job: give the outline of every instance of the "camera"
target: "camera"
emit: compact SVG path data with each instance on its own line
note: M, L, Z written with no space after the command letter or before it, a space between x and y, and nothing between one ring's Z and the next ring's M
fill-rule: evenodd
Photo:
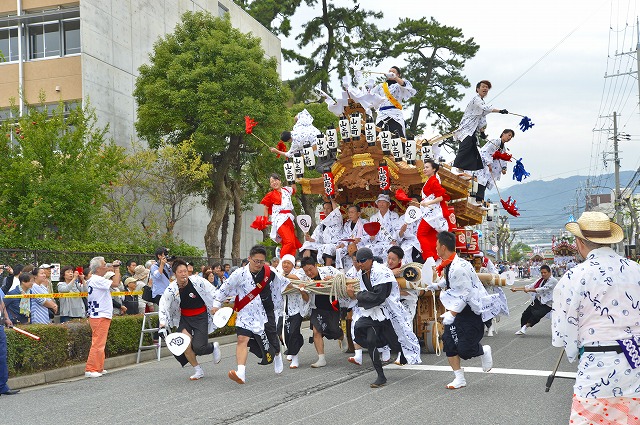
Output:
M177 257L174 255L170 255L166 256L167 263L168 262L173 262Z

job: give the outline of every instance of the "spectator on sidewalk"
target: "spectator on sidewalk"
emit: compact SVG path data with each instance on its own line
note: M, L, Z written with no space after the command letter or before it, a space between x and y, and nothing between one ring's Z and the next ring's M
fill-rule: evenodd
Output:
M63 280L58 283L58 292L63 293L74 293L87 292L87 287L84 278L84 274L80 274L78 270L74 270L73 266L66 266L61 269L61 276ZM84 318L86 315L85 305L81 297L75 298L60 298L60 323L64 323L72 319Z
M12 299L6 299L5 303L9 317L13 323L22 324L26 324L30 323L31 315L31 306L33 303L33 299L25 298L14 298ZM21 273L19 277L20 285L7 293L7 295L31 294L31 289L34 283L34 276L30 273Z
M150 269L150 275L153 280L152 287L152 295L154 304L158 305L162 295L170 283L170 279L173 272L169 264L168 249L163 247L158 247L155 252L156 260L156 264L152 265Z
M140 313L141 311L144 312L145 304L143 300L137 295L125 295L122 302L122 306L125 307L125 311L127 315L135 315ZM129 292L133 292L137 291L137 280L133 277L128 277L125 281L125 290Z
M51 318L50 311L55 315L58 311L58 306L51 298L33 298L31 305L31 324L51 324ZM33 269L35 281L31 289L31 294L47 294L48 292L49 281L47 277L46 268Z
M114 261L114 273L113 280L109 280L104 277L108 270L104 257L93 257L90 263L90 267L91 276L87 282L88 289L89 321L92 332L92 340L85 370L85 377L93 378L102 376L107 371L104 370L105 348L108 333L113 313L113 309L110 289L119 285L120 281L119 261Z
M7 351L7 344L6 335L4 330L4 326L14 326L8 315L4 302L4 292L0 289L0 395L16 395L21 390L11 390L7 384L8 378Z
M122 277L122 281L125 287L126 287L125 281L127 278L132 277L135 272L135 268L137 267L137 262L133 259L129 259L126 263L126 270L127 270Z
M4 280L5 281L0 281L2 284L2 289L5 294L14 289L19 285L19 276L22 271L24 266L18 263L13 268L10 266L4 266L4 270L6 270L8 274ZM0 272L3 270L0 268Z

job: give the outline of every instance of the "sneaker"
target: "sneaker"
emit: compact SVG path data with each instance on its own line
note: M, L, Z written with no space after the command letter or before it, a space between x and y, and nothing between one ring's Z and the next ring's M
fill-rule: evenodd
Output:
M482 368L484 372L488 372L492 369L493 365L492 352L491 348L489 345L485 345L481 348L483 348L484 353L481 357Z
M195 371L194 375L190 376L190 378L189 379L193 381L194 380L198 380L204 377L204 371L201 369L203 368L196 368Z
M216 364L220 363L221 359L221 352L220 347L218 342L214 342L213 347L214 345L213 355L213 359L215 364Z
M235 370L231 370L230 372L229 370L228 377L232 380L233 380L239 384L245 384L245 380L244 377L240 377Z
M85 373L85 377L92 378L102 377L102 373L98 372L92 372L86 371Z
M101 373L104 375L109 373L108 370L104 369Z

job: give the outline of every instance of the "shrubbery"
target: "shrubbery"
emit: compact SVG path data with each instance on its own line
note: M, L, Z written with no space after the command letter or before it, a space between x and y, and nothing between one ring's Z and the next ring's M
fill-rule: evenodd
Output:
M25 325L20 328L39 336L41 341L36 341L6 328L8 351L8 360L9 376L25 375L79 363L86 362L91 344L91 330L87 319L81 319L62 324L46 325ZM106 346L106 356L111 357L124 354L137 352L143 317L142 315L115 316L111 323ZM232 334L236 329L229 327L216 330L210 337ZM146 333L144 345L151 345L151 335ZM155 322L157 326L157 317L154 317Z

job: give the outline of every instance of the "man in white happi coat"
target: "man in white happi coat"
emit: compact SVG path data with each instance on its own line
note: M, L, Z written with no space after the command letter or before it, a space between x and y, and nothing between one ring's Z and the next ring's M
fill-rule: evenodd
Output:
M184 353L175 357L183 368L188 363L194 367L195 372L189 379L198 380L205 375L195 356L213 354L214 363L219 363L221 359L221 354L218 342L209 343L208 335L217 329L213 322L211 311L213 309L215 288L208 280L195 275L189 276L186 262L180 259L175 259L172 264L172 269L176 277L175 281L171 282L161 297L159 303L159 327L162 329L168 327L177 327L179 332L185 333L191 337L191 343Z
M237 337L236 355L237 359L237 370L231 370L227 376L239 384L245 384L246 364L249 350L263 360L258 364L268 364L273 362L276 375L283 371L283 364L277 332L275 306L283 306L283 293L289 285L289 280L281 275L266 262L266 249L261 246L253 246L250 251L247 265L234 271L216 292L213 313L217 310L228 297L235 297L234 309L237 313L235 322Z
M500 306L500 310L495 317L485 322L485 326L487 329L487 337L493 337L497 332L496 327L497 317L501 315L506 317L509 316L509 310L506 297L501 287L494 285L487 285L485 288L489 294L497 294L498 298L497 302ZM490 259L485 256L483 252L478 252L480 253L474 254L472 263L476 273L484 273L499 274L498 270Z
M553 295L557 280L551 274L551 270L548 265L544 264L540 267L541 278L534 283L523 287L512 287L510 291L514 292L519 291L531 293L531 303L522 314L521 319L521 329L514 334L519 335L525 335L528 329L532 327L548 314L551 312L553 304Z
M507 161L494 157L495 152L506 154L506 149L505 144L509 142L515 135L514 131L510 129L504 129L499 139L489 140L480 150L480 155L483 162L484 168L474 173L477 179L478 187L475 199L480 203L484 198L486 189L492 190L503 174L506 174Z
M361 210L358 205L352 205L348 207L347 212L348 220L344 223L340 237L340 239L336 246L336 268L341 269L348 269L352 264L351 258L348 250L350 245L357 250L357 249L365 246L367 236L362 226L367 222L360 217Z
M482 159L479 152L477 133L483 132L487 125L486 117L489 113L496 112L503 114L508 114L507 109L496 109L489 105L485 104L484 99L491 88L491 83L485 79L476 84L476 94L466 108L460 123L454 134L454 140L460 142L459 150L452 165L462 170L474 171L481 170L484 166Z
M376 96L382 99L377 114L377 126L403 137L405 136L405 123L403 115L403 107L402 102L408 100L416 94L416 90L412 86L410 82L402 78L400 68L396 66L391 67L386 75L386 81L377 85L371 90L371 94Z
M423 262L420 243L417 237L418 226L422 220L420 219L407 223L405 219L406 215L401 215L398 221L399 225L398 230L398 244L404 253L403 257L406 262L416 261L417 262Z
M297 369L299 366L299 361L298 354L304 343L303 337L301 333L301 325L304 318L309 314L310 306L310 294L304 288L304 284L300 284L298 290L293 290L285 295L284 339L284 342L287 348L287 360L291 360L290 369ZM296 261L292 255L286 254L282 259L277 269L282 272L283 276L290 280L308 280L302 270L295 270L294 268ZM281 330L278 326L278 333L280 336Z
M436 269L442 280L428 285L428 289L433 290L441 289L440 294L440 299L446 311L441 317L443 318L444 332L442 339L449 364L454 372L455 379L445 387L451 389L458 389L466 386L466 382L460 359L466 360L475 357L481 357L483 371L487 372L492 369L493 363L490 346L479 344L484 334L484 321L491 319L494 315L496 295L489 295L469 262L457 256L455 249L455 234L446 231L438 234L436 247L438 255L442 260Z
M366 246L370 248L376 257L380 257L386 263L387 251L392 246L397 245L399 223L399 215L395 212L390 210L391 203L389 195L385 194L381 194L377 197L376 204L379 210L369 218L369 222L379 222L381 226L379 232L374 236L368 236L366 239Z
M584 212L578 220L565 225L566 229L576 236L576 245L579 253L585 261L566 272L554 289L554 302L552 314L552 345L558 347L563 347L570 362L579 359L578 371L573 390L573 399L570 418L571 424L603 423L628 424L637 423L640 412L640 331L640 265L619 255L610 246L620 242L624 235L621 227L611 221L606 214L599 212Z
M383 371L381 357L378 349L387 345L394 351L402 352L401 357L402 364L421 364L419 341L413 332L411 322L406 320L406 314L399 300L399 290L396 279L390 269L383 265L373 261L373 252L368 248L360 248L356 255L357 268L359 269L360 290L356 295L351 284L347 286L347 292L350 297L358 300L358 306L362 309L361 314L354 326L355 334L355 342L362 346L367 347L375 369L377 373L377 379L369 386L376 388L383 386L387 381Z
M310 323L313 329L313 342L318 355L318 360L310 366L316 368L327 366L326 365L324 346L324 339L343 341L344 334L340 325L340 312L338 307L331 303L329 295L316 294L312 293L310 299L311 314L310 315ZM317 267L314 259L307 257L302 260L301 265L304 272L311 281L329 280L340 272L336 268L327 266L323 267Z
M317 226L311 236L305 233L305 241L300 249L304 256L309 256L311 251L317 251L317 261L319 264L332 265L335 261L336 251L336 247L342 231L343 221L340 206L334 199L332 199L323 203L323 210L325 217Z
M322 134L313 124L314 117L305 109L304 109L295 116L295 123L292 130L289 134L291 141L291 145L288 151L281 151L276 148L271 147L270 151L279 155L283 155L285 159L293 157L297 153L303 153L304 145L308 143L311 145L315 152L317 141L317 135ZM284 135L288 132L284 132L283 137Z

